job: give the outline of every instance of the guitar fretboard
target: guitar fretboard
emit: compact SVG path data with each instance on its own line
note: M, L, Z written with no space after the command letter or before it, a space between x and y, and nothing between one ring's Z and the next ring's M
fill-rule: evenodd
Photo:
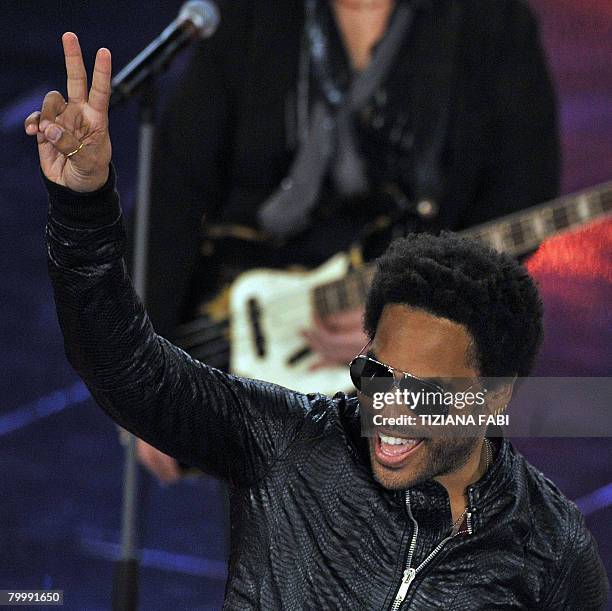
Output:
M545 238L578 227L591 220L612 211L612 182L595 189L569 196L509 215L500 221L494 221L463 231L461 235L488 245L496 250L518 256L534 250Z
M318 314L323 317L338 312L357 308L364 303L369 288L376 270L374 265L370 264L361 268L351 271L343 278L317 287L313 290L314 306Z
M461 232L460 235L487 245L498 251L518 256L528 253L536 248L542 241L551 236L580 226L589 221L612 212L612 181L589 190L560 198L507 216L502 219L485 223ZM352 271L343 278L314 288L312 295L316 312L323 317L330 314L359 307L363 304L375 272L375 264L370 264Z

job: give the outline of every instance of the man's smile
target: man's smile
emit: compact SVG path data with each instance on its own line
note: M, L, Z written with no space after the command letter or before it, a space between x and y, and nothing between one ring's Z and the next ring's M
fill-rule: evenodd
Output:
M376 461L383 466L396 469L403 467L422 446L423 438L410 438L388 435L378 431L374 438L374 452Z

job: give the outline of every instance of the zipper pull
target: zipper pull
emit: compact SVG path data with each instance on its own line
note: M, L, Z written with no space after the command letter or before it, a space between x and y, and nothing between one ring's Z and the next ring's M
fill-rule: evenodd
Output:
M414 579L417 571L413 568L405 569L403 576L400 587L395 598L394 604L394 608L397 609L401 604L404 600L411 584Z
M472 513L468 512L466 517L467 531L469 535L473 535L472 522Z

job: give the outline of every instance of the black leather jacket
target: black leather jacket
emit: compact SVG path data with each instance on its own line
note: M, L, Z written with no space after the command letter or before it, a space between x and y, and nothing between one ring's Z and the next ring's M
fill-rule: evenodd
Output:
M359 425L359 405L354 398L299 394L270 384L233 377L194 360L155 333L127 277L123 256L124 233L113 176L100 192L82 196L50 183L51 205L47 233L50 271L68 358L103 409L122 426L180 460L231 481L231 555L225 609L327 609L376 610L395 608L419 610L564 609L603 610L609 586L594 542L576 506L502 438L493 464L482 479L468 489L471 517L468 531L441 544L450 529L450 507L446 490L433 480L403 492L388 492L374 481ZM416 573L401 605L393 607L409 557Z

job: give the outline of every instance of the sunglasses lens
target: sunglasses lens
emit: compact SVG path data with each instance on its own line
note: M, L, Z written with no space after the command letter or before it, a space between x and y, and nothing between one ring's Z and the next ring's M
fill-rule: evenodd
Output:
M413 397L414 413L418 415L439 414L445 415L448 411L447 407L444 403L442 390L437 386L420 379L408 376L404 376L400 381L399 386L401 392L407 391Z
M377 392L384 392L393 386L393 374L387 368L365 356L358 356L352 362L350 366L350 373L351 379L355 387L365 395L370 396Z

